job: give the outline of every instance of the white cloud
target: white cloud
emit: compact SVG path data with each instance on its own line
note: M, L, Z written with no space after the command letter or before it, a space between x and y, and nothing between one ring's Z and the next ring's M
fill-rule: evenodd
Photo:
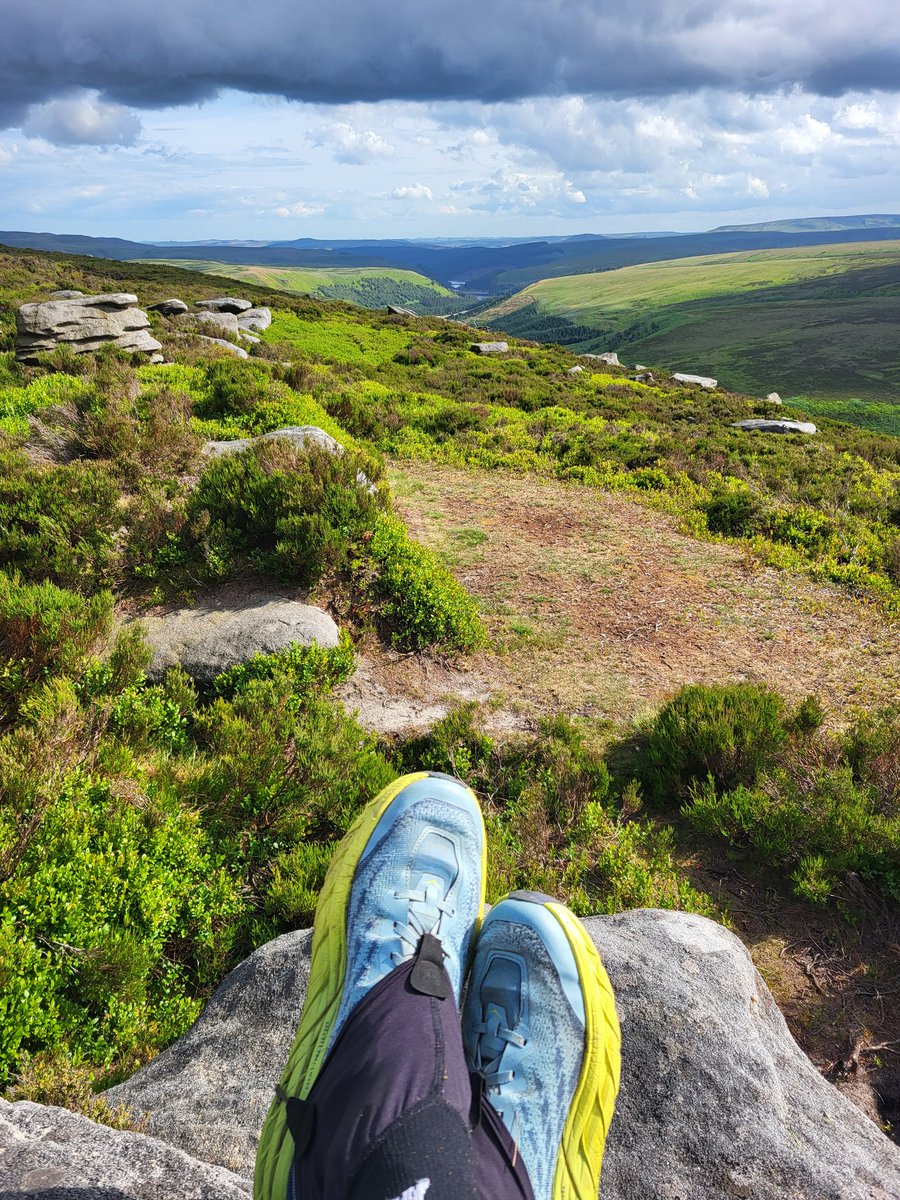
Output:
M14 143L8 143L0 142L0 166L9 165L15 158L18 152L18 146Z
M359 165L390 157L394 154L394 146L377 132L371 129L358 129L346 122L336 122L326 126L325 137L334 147L334 159L341 164Z
M297 202L290 205L285 205L277 207L273 210L274 215L282 219L295 218L293 217L305 218L320 215L325 212L325 206L320 204L313 205L309 205L303 202Z
M40 105L32 106L22 124L22 130L28 137L41 138L57 146L78 145L115 145L130 146L135 144L141 134L141 122L127 107L98 98L98 93L85 91L71 96L52 100Z
M764 199L768 198L770 193L768 185L762 178L752 175L748 175L747 180L747 195L754 197Z
M431 188L421 183L417 182L415 184L399 186L393 190L391 194L392 198L401 200L428 201L430 202L434 200L434 194Z

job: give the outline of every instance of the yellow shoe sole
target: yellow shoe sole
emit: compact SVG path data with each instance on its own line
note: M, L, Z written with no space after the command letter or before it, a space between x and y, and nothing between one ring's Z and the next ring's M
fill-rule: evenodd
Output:
M561 903L549 902L544 906L556 917L564 932L574 955L581 983L585 1009L585 1051L579 1078L562 1137L552 1193L553 1200L598 1200L604 1146L613 1115L621 1074L621 1034L612 987L598 952L580 921Z
M322 1067L339 1010L347 963L346 914L356 868L379 821L391 802L409 785L429 777L429 772L423 771L404 776L391 783L368 804L341 841L330 863L316 909L308 989L298 1030L279 1085L287 1095L306 1099ZM262 1128L254 1172L254 1200L287 1200L287 1190L294 1154L293 1141L287 1126L285 1104L277 1097L271 1105ZM482 887L479 908L479 922L483 911L486 866L486 843L485 839L482 866Z

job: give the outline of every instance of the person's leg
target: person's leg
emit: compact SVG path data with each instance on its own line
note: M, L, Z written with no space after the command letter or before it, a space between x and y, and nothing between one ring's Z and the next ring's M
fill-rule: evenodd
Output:
M260 1140L254 1188L256 1200L394 1200L405 1193L430 1200L477 1200L473 1148L468 1129L471 1093L461 1042L458 1007L465 966L482 911L484 880L484 827L473 793L453 779L421 773L399 780L370 804L336 851L317 908L309 986L298 1034Z
M597 952L580 923L563 905L540 893L517 892L496 904L487 917L478 936L463 1015L463 1035L469 1068L481 1079L492 1119L482 1126L499 1134L498 1145L505 1160L523 1159L535 1200L597 1200L603 1151L619 1084L621 1040L612 989Z

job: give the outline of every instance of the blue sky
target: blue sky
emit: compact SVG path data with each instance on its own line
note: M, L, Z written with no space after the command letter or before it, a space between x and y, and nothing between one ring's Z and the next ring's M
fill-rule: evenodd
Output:
M133 0L44 0L24 11L10 0L0 0L0 24L6 32L0 56L0 227L151 239L539 235L704 227L818 213L900 212L900 23L893 3L869 0L863 12L821 0L788 7L771 0L634 1L627 9L599 0L460 0L451 11L405 0L333 0L326 12L305 0L258 0L249 22L243 2L201 0L153 18Z

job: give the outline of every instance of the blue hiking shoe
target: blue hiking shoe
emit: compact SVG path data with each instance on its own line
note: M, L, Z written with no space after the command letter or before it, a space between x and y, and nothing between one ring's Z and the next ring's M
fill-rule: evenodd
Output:
M487 1100L501 1117L527 1170L536 1200L597 1200L603 1151L620 1077L620 1033L611 986L597 951L578 919L563 905L540 893L519 891L503 899L487 915L478 938L463 1011L463 1037L469 1070L482 1076Z
M294 1152L285 1110L290 1096L305 1100L351 1011L375 985L399 965L414 958L425 935L433 935L441 944L430 943L446 970L458 1006L466 968L483 913L486 842L481 810L472 791L451 776L422 772L398 778L371 801L340 843L329 867L316 910L309 982L301 1022L277 1094L264 1124L256 1160L255 1200L284 1200ZM447 980L434 964L445 988Z

